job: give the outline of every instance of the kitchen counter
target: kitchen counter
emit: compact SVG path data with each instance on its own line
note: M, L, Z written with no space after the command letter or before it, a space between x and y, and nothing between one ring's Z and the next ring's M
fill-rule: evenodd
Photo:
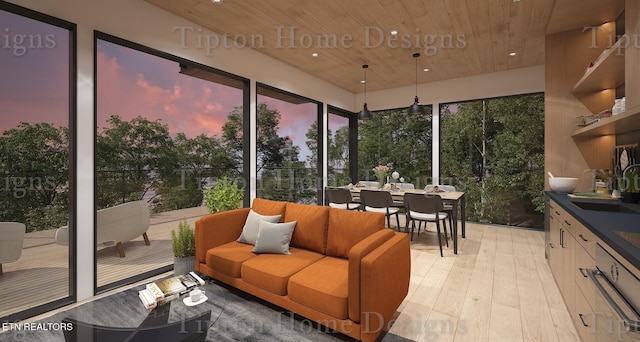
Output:
M623 203L618 200L588 199L586 198L572 198L565 194L558 193L551 191L546 191L546 195L553 200L582 224L637 268L640 269L640 248L634 245L615 232L615 230L627 236L640 236L640 205L636 204ZM592 203L603 206L615 204L619 204L630 209L637 211L639 213L623 213L584 209L573 203Z

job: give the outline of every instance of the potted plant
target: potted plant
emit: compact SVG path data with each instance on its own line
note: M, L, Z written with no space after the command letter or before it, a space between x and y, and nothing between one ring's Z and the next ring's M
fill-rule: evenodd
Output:
M627 167L624 171L620 182L619 187L621 191L622 201L628 203L638 203L640 200L640 164L636 164Z
M186 274L195 270L195 235L194 231L187 222L185 218L178 224L178 231L172 230L171 234L172 240L172 247L174 255L174 274Z
M225 177L224 177L215 182L213 186L204 187L203 194L204 200L210 214L213 213L241 208L241 201L243 198L243 190L238 186L237 182Z

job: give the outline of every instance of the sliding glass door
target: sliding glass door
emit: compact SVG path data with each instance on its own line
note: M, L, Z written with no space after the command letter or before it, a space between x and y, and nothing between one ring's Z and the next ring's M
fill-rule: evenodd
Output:
M73 159L73 131L75 92L75 63L73 50L76 25L0 1L0 22L3 30L0 42L0 63L2 70L0 81L0 188L0 321L12 321L44 312L58 306L71 302L73 277L73 252L68 233L73 227L74 190Z
M96 47L97 92L96 133L96 263L98 292L172 269L173 264L171 233L183 219L193 228L197 219L208 212L203 203L203 189L223 176L242 180L244 170L243 127L237 124L243 113L244 80L143 46L97 32ZM114 230L118 223L112 220L121 212L132 211L134 215L147 218L149 224L142 227L134 224Z

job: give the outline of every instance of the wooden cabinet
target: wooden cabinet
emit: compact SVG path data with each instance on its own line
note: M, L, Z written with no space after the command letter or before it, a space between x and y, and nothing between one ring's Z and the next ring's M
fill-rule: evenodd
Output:
M595 307L595 297L596 293L593 285L587 274L587 269L596 269L595 259L581 246L575 249L575 267L573 271L576 285L581 291L591 307Z
M596 322L596 315L591 305L590 307L588 300L586 299L588 295L585 295L580 289L576 289L575 296L575 311L572 315L572 319L582 342L588 342L597 341L594 332L594 326Z
M596 269L595 255L596 243L603 247L636 276L640 277L640 271L594 234L590 229L586 227L554 201L550 200L548 209L550 233L549 238L550 250L548 262L571 318L582 341L595 341L596 305L597 290L587 274L587 269Z
M595 259L586 249L595 249L596 238L591 231L580 223L571 215L564 210L555 201L550 201L549 205L550 233L550 249L549 264L576 329L583 341L593 341L594 337L591 329L591 320L596 292L594 287L587 275L586 270L595 268Z
M592 1L588 4L559 0L552 13L545 44L545 169L555 174L580 178L577 191L587 191L591 189L590 178L583 173L584 169L610 169L613 148L619 135L640 130L640 77L640 51L634 44L640 32L640 0ZM575 116L594 114L613 107L616 96L616 88L623 84L626 91L626 111L585 127L575 127ZM625 13L625 34L629 39L616 40L615 20L623 9ZM580 16L594 22L582 22L571 25L562 23L572 23L570 14L579 9L592 15ZM593 62L593 67L588 67Z
M578 245L571 233L575 224L574 218L570 215L555 202L550 201L550 208L549 212L550 218L550 256L549 261L552 272L565 302L570 312L575 309L575 298L573 294L575 290L575 250Z

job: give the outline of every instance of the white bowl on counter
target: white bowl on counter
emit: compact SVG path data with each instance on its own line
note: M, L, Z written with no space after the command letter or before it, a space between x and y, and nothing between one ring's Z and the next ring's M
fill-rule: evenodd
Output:
M565 193L571 193L577 188L578 178L564 177L554 177L549 179L549 184L552 191L560 192Z

